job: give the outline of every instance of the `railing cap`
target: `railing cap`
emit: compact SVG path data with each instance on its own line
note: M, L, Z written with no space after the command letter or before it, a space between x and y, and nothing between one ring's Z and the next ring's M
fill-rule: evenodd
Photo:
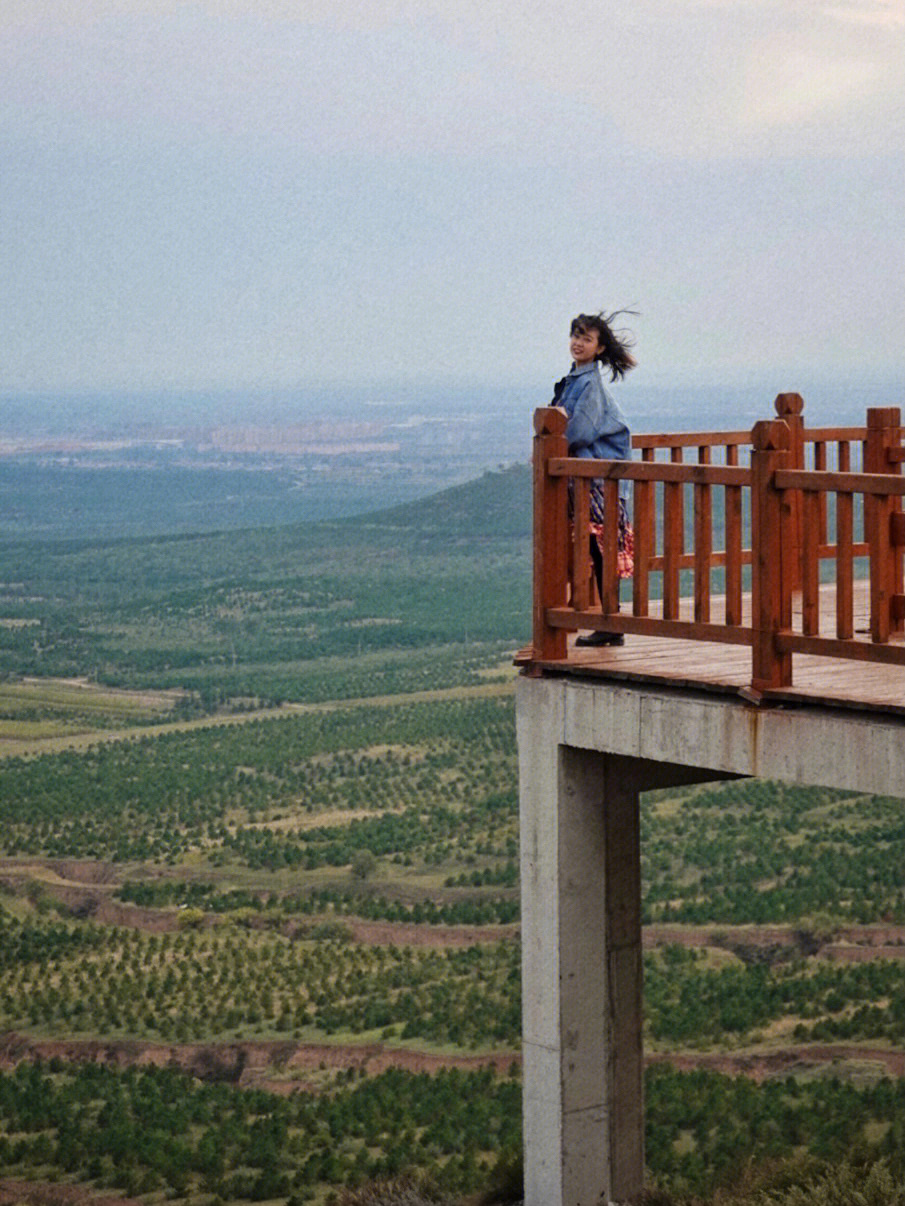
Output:
M779 393L774 400L774 406L777 414L780 418L784 418L788 416L798 416L802 414L804 407L804 400L802 396L795 392Z
M754 451L766 452L771 451L785 451L789 449L791 440L789 427L784 420L761 420L752 427L752 443Z
M562 408L556 407L545 407L534 410L534 431L537 436L554 435L564 435L568 422L568 416Z
M890 427L899 427L901 423L901 412L899 407L873 407L867 409L867 426L871 429Z

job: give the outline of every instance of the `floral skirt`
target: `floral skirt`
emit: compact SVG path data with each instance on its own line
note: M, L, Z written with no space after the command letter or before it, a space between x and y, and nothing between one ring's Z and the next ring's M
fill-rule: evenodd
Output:
M620 497L618 506L617 567L619 579L631 577L634 571L634 535L624 500ZM604 548L606 521L603 490L594 481L590 487L590 516L589 529L592 536L596 540L602 556Z

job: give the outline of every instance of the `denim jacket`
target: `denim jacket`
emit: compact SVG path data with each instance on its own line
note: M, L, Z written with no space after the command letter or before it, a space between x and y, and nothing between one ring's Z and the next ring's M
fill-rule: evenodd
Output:
M553 405L558 405L566 411L568 418L566 433L570 456L594 459L631 459L631 445L629 427L622 411L604 385L598 362L582 365L574 365L568 375L557 385Z
M631 441L629 427L622 411L604 385L598 361L583 365L574 365L568 375L557 384L552 405L563 407L568 417L566 432L570 456L591 459L631 459ZM626 497L628 482L620 482L620 497Z

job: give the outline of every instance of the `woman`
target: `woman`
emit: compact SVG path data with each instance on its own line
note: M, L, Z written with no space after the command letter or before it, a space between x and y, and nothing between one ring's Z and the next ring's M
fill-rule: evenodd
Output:
M556 385L552 404L563 408L569 417L566 432L570 456L594 459L631 459L630 431L624 415L604 384L602 368L609 369L611 383L621 379L637 363L630 351L630 337L612 330L611 323L619 311L607 316L580 314L571 321L569 346L573 362L570 373ZM602 598L602 542L607 518L604 513L604 496L601 483L593 480L590 492L590 551L599 592ZM630 577L633 571L633 536L620 486L618 533L619 577ZM621 645L625 640L621 633L597 631L577 639L576 644L584 646Z

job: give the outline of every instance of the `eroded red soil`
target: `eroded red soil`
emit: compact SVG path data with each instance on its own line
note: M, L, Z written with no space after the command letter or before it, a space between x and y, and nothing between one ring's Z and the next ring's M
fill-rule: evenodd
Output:
M13 1032L0 1036L0 1069L10 1069L22 1061L59 1059L67 1063L94 1062L117 1068L142 1067L176 1067L202 1080L231 1082L243 1087L266 1087L281 1093L309 1087L296 1073L310 1071L358 1069L374 1075L393 1067L419 1073L454 1067L468 1070L489 1066L504 1072L519 1057L513 1053L461 1054L440 1055L378 1044L324 1044L271 1041L241 1041L221 1044L213 1043L166 1044L131 1040L39 1040Z
M843 962L863 962L875 959L905 959L905 926L881 924L840 926L827 935L818 935L796 926L715 926L650 925L643 929L643 943L645 950L673 943L688 948L714 946L735 951L767 951L771 948L796 948L804 955L818 955L824 959Z
M259 1088L281 1094L312 1090L317 1087L303 1074L353 1068L374 1076L392 1067L419 1073L432 1073L448 1067L471 1070L492 1065L500 1074L522 1061L518 1053L438 1054L377 1044L327 1044L287 1042L247 1041L219 1044L171 1044L126 1040L38 1040L11 1032L0 1037L0 1069L10 1069L22 1061L59 1059L67 1063L90 1061L118 1068L158 1066L178 1068L201 1080L229 1082L243 1088ZM677 1052L648 1054L646 1064L667 1062L681 1070L704 1068L730 1075L744 1075L758 1081L821 1066L854 1062L878 1064L889 1077L905 1077L905 1051L877 1046L850 1044L802 1044L755 1052Z
M761 1052L747 1053L662 1053L647 1056L645 1062L649 1064L667 1062L682 1071L704 1068L730 1075L745 1075L757 1081L790 1074L810 1068L847 1062L867 1062L881 1064L887 1076L894 1077L905 1077L905 1051L847 1044L806 1044Z
M10 1179L0 1179L0 1206L14 1206L27 1202L34 1206L145 1206L139 1199L95 1193L88 1187L70 1184L25 1181Z
M342 917L341 922L349 928L355 941L365 944L382 945L445 947L459 947L517 939L519 935L519 925L504 925L479 927L397 923L364 920L351 917Z
M669 943L688 947L721 946L727 949L741 948L798 947L807 954L820 953L821 957L841 961L860 962L875 958L905 958L905 926L888 924L840 926L825 935L810 934L795 926L738 926L658 924L644 928L643 941L646 950ZM123 877L123 868L103 860L39 859L25 863L14 858L0 859L0 884L21 892L24 882L38 880L46 893L76 913L102 923L157 933L176 931L179 926L179 910L138 906L117 900L113 894ZM338 922L347 928L353 940L364 944L424 947L459 947L519 938L518 924L487 926L450 926L385 922L331 914L286 923L282 931L289 936L303 933L305 928L323 921ZM207 914L204 925L220 924L218 915Z

